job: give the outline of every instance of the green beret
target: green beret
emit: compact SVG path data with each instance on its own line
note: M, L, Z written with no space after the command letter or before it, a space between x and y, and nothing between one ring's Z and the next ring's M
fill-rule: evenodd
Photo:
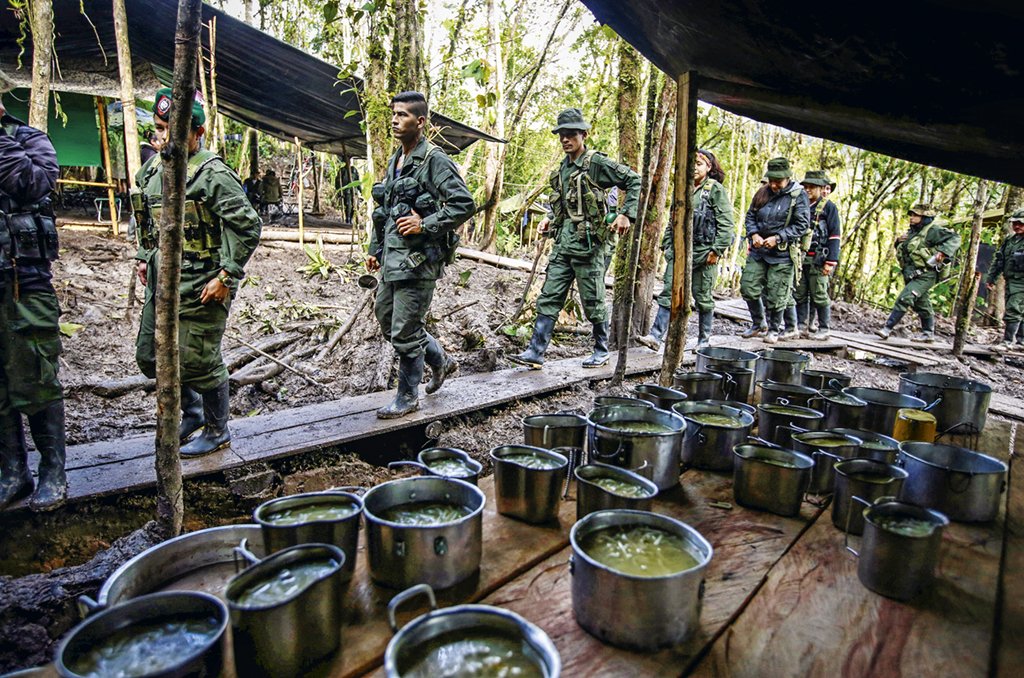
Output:
M163 87L156 92L154 104L154 115L166 122L168 121L171 108L172 98L172 89L168 87ZM193 99L192 112L192 123L191 125L193 129L200 127L206 122L206 116L201 100L197 92L197 96Z

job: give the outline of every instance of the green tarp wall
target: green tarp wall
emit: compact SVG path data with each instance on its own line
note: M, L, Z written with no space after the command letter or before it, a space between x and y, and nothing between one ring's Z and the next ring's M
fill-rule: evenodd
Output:
M50 118L47 130L56 150L59 164L63 166L102 166L102 158L95 100L92 96L70 93L60 93L60 107L67 118L66 125L62 118L57 116L52 99L50 103ZM27 122L28 117L27 108L30 92L26 89L16 89L3 96L4 104L10 115Z

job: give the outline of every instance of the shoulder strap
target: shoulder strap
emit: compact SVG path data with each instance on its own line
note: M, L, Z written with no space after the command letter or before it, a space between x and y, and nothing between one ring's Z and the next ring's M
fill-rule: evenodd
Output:
M190 184L202 169L214 161L221 159L218 155L208 150L201 150L189 158L187 165L186 184Z

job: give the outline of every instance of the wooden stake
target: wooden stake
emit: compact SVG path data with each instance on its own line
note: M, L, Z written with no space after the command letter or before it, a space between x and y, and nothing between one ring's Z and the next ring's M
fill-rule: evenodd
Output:
M141 166L140 147L135 102L135 92L125 4L124 0L113 0L113 9L119 71L121 82L121 93L127 183L130 188Z
M298 185L297 192L298 222L299 241L300 245L304 245L304 225L303 202L303 185L304 181L303 174L303 163L301 142L296 135L294 142L296 146L297 158L297 181Z
M100 131L102 155L104 170L107 181L108 205L111 221L112 232L114 236L119 236L119 225L117 217L116 200L110 158L110 153L108 135L108 128L105 105L102 98L96 96L96 102Z
M977 271L977 259L980 246L981 234L988 191L986 179L979 179L978 187L974 205L974 216L969 247L961 278L961 293L957 301L957 308L953 346L953 353L957 358L962 356L974 309L978 286L980 281L980 275Z

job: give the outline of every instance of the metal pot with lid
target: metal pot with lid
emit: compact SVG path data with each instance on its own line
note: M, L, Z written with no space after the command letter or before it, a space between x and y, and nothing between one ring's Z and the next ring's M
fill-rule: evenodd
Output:
M956 446L930 443L905 441L900 444L902 465L909 475L903 487L901 497L904 501L939 510L952 521L971 522L985 522L993 520L997 516L1002 492L1005 491L1008 468L1004 462L979 452Z
M613 406L596 409L589 414L589 428L588 447L589 461L613 465L632 470L650 480L661 490L676 486L679 482L682 441L686 425L685 420L675 413L655 408Z
M783 349L764 349L759 351L755 377L755 382L770 381L797 385L801 385L801 374L810 362L810 355Z
M927 409L935 416L939 434L949 433L967 435L980 433L984 428L992 395L992 387L978 381L943 374L918 372L900 374L899 392L934 404Z
M684 466L708 470L731 471L733 467L733 448L746 440L750 433L754 421L752 416L742 410L725 406L696 401L677 404L672 409L687 421L687 431L684 438L681 459Z

